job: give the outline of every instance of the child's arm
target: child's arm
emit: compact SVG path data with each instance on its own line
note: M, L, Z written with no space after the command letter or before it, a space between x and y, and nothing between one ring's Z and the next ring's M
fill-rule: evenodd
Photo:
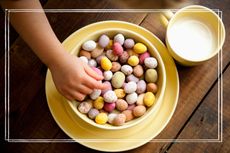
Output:
M105 89L106 85L103 84L98 81L103 79L103 77L94 72L90 67L85 64L78 58L74 56L67 53L55 35L46 17L44 12L38 13L29 12L27 13L10 13L10 19L11 23L17 31L21 36L28 44L36 54L49 68L52 74L53 79L58 91L68 99L71 100L75 99L79 100L83 100L86 94L91 93L94 88L101 89ZM39 0L12 0L8 1L1 1L2 8L7 8L26 9L24 8L33 9L42 9Z

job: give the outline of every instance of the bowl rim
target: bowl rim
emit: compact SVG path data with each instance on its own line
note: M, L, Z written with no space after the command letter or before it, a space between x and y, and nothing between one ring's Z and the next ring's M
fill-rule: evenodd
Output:
M140 117L135 119L136 121L132 123L126 124L120 126L116 126L110 125L112 126L107 126L95 123L94 121L86 116L86 114L84 114L78 111L78 110L72 102L79 103L81 102L74 101L70 101L66 99L66 100L71 108L71 109L77 116L90 125L101 129L108 130L119 130L128 128L137 124L141 122L146 118L150 116L150 114L155 114L158 110L158 109L162 102L165 90L166 84L166 72L164 63L162 58L159 53L159 52L156 48L148 39L141 35L133 31L127 29L119 28L109 28L108 26L108 28L101 30L95 32L90 34L87 36L88 38L93 36L94 35L95 35L112 32L113 31L121 31L117 33L122 33L126 32L136 36L143 40L143 41L147 43L147 46L151 47L153 52L157 55L158 62L161 66L162 72L162 79L161 92L159 95L157 100L154 105L152 109L147 112L147 113ZM77 42L77 45L69 52L72 54L74 54L76 52L76 48L80 46L79 44L82 44L83 40L79 42Z

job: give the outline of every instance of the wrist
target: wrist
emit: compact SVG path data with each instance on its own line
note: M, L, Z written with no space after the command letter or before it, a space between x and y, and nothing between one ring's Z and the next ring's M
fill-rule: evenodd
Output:
M63 66L65 62L67 62L69 58L71 55L61 46L61 47L54 50L55 51L51 51L52 53L52 55L47 58L45 62L45 63L50 70L55 69L55 68Z

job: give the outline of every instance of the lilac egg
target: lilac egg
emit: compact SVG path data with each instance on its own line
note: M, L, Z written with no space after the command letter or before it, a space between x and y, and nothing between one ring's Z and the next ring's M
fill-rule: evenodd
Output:
M134 48L132 47L136 44L135 43L133 39L126 39L124 43L124 47L127 49L129 49Z
M102 35L101 35L98 41L98 44L103 48L104 48L108 45L110 40L108 36L104 34Z

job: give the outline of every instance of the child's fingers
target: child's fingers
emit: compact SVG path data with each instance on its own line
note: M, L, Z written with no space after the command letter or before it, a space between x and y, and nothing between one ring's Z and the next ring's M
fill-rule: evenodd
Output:
M87 86L92 89L99 89L103 90L108 88L108 85L106 84L104 84L94 79L89 76L87 76L86 75L84 84Z
M68 95L64 95L66 99L67 98L69 101L73 101L74 99L72 96Z
M93 70L92 71L92 67L91 69L88 65L83 66L85 67L85 72L90 76L97 80L102 80L103 78L103 76L99 75Z
M71 93L71 96L75 99L79 101L83 101L86 95L83 94L77 91L75 91Z
M80 91L84 94L88 94L92 93L93 90L86 86L82 84L79 89L80 89Z

